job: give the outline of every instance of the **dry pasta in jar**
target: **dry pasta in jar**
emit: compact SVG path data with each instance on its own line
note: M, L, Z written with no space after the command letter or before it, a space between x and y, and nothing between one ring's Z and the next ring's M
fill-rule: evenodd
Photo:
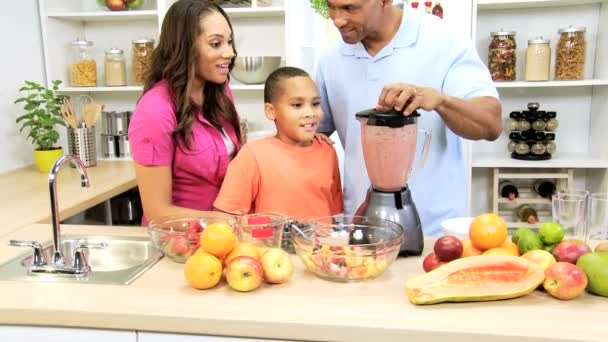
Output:
M570 26L567 28L559 30L560 38L557 44L556 50L555 73L555 80L580 80L584 79L584 75L586 52L585 27L578 27Z
M132 65L133 83L137 85L143 85L149 72L151 68L152 58L152 54L154 47L154 40L149 38L141 38L136 40L132 41Z
M70 86L97 86L97 67L95 59L91 56L91 47L93 46L93 42L78 38L71 43L72 47L72 59L69 65Z
M516 52L515 31L505 31L501 29L499 32L491 32L492 39L489 46L488 55L488 65L491 76L494 81L512 81L516 79Z

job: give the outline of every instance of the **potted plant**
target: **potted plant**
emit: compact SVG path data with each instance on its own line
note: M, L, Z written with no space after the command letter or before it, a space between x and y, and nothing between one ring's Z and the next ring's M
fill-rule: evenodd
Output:
M56 145L60 135L56 128L57 125L61 126L65 126L60 110L61 105L66 96L57 94L58 86L62 81L54 80L50 89L31 81L25 81L25 85L19 89L19 93L26 93L23 97L16 99L14 103L23 103L23 109L25 112L16 119L16 123L21 125L20 132L26 128L30 129L27 138L31 139L34 146L34 159L37 169L41 172L48 172L57 158L64 154L62 147Z
M328 9L327 0L310 0L311 8L312 6L313 10L325 18L329 18Z

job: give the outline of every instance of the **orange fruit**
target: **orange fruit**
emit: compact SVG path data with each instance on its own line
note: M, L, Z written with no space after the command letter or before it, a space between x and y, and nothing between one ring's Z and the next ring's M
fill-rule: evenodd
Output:
M494 248L492 248L487 250L483 252L483 255L512 255L512 252L504 248L498 247Z
M515 256L519 256L519 249L517 244L508 239L507 238L501 247L502 248L508 251L513 255Z
M199 289L208 289L213 287L219 283L222 275L222 264L218 258L208 253L202 252L200 250L188 258L184 266L184 274L187 282L192 288Z
M225 257L224 264L226 265L234 258L238 256L249 256L259 261L260 261L261 257L260 249L256 246L250 243L242 242L244 243L237 243L231 252Z
M471 223L469 231L469 236L474 247L480 250L484 251L492 248L501 247L507 238L507 226L505 221L498 215L491 213L488 213L477 216Z
M462 257L466 257L470 256L481 255L482 253L483 252L474 247L471 241L472 240L466 240L462 242L463 248L463 250Z
M206 252L211 254L219 258L222 258L232 251L237 241L236 236L232 228L228 223L222 222L213 222L206 227L201 234L200 237L201 248Z

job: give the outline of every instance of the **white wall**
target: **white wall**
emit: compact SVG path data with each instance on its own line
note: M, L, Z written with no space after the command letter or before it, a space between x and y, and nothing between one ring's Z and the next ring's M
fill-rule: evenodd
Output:
M26 133L19 133L15 119L20 113L21 108L13 103L24 80L29 80L41 83L45 82L40 25L36 0L10 1L10 6L3 2L2 11L0 11L0 30L2 38L2 52L0 56L1 75L0 80L0 172L4 172L31 164L32 160L32 143L25 139Z

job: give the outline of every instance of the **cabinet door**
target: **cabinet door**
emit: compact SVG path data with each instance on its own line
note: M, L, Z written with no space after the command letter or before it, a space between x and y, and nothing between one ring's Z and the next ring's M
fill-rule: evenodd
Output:
M141 332L137 331L138 336L137 341L140 342L260 342L264 341L275 342L282 342L282 340L274 340L250 338L226 337L199 335L173 334L157 333Z
M110 330L84 329L53 327L19 326L0 326L0 340L3 342L11 342L34 341L36 340L48 342L82 341L93 342L105 342L109 341L116 342L137 342L137 336L135 331L120 331Z

